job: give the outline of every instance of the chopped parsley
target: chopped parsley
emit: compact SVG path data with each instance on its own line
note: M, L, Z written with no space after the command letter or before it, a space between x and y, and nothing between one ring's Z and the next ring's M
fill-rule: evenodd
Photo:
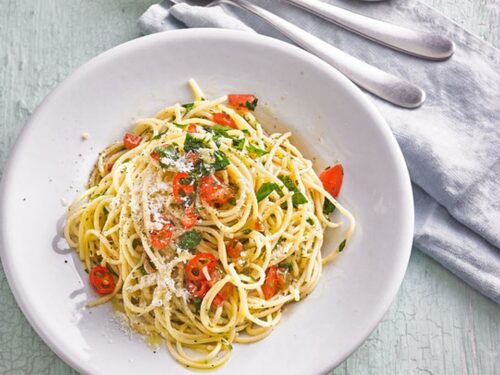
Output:
M243 228L242 233L245 235L249 235L252 231L252 229L248 228L244 229Z
M312 218L309 218L305 221L307 221L307 223L311 224L309 225L314 225L314 222Z
M245 105L249 110L253 111L255 110L258 103L258 98L255 98L252 102L246 101Z
M224 169L230 164L229 160L223 152L215 149L214 154L215 162L213 165L214 169L217 171Z
M276 191L282 195L281 189L278 184L274 183L267 182L263 184L262 184L256 194L257 200L259 202L266 198L268 196L274 191Z
M228 133L228 131L233 130L230 127L217 124L215 125L214 125L209 128L214 134L228 138L232 138L231 137Z
M346 239L344 239L340 244L338 250L339 253L342 252L345 247L346 243Z
M185 130L187 126L188 125L185 125L177 123L174 122L173 124L178 128L183 129L181 130Z
M103 192L99 193L98 193L94 195L93 194L90 198L90 201L92 201L101 196L105 193Z
M180 156L177 148L176 145L172 144L171 145L164 147L165 146L156 147L153 152L158 154L159 156L159 162L161 166L166 168L170 166L169 160L170 161L174 161L178 160Z
M245 142L245 138L240 138L236 139L236 138L232 140L232 147L233 147L237 150L242 151L244 147Z
M280 176L279 178L283 183L288 190L294 193L292 197L292 202L294 207L296 207L301 204L307 203L307 199L304 195L297 187L290 178L291 177L285 176Z
M186 109L187 113L188 112L196 105L193 103L184 103L186 104L182 104L181 106Z
M250 143L247 147L247 149L250 153L254 154L259 157L264 155L268 153L269 152L262 149L256 147L251 144Z
M241 129L241 132L246 135L250 135L250 131L246 129Z
M221 344L226 348L229 350L232 350L233 348L231 344L227 339L223 338L221 340Z
M325 197L323 207L323 213L324 215L328 215L334 212L336 208L336 206L331 202L327 199Z
M163 135L167 133L168 129L164 131L159 133L151 139L155 140L160 139Z
M186 250L193 250L200 244L201 240L201 234L197 231L194 230L186 232L180 237L179 243L178 244L179 248Z
M291 263L283 263L279 264L280 267L287 268L289 272L293 272L293 263L289 262Z
M185 141L184 144L184 148L185 152L192 151L205 147L205 143L203 139L200 139L195 137L190 133L186 133Z
M203 300L204 299L199 297L195 297L194 296L193 301L196 311L197 312L199 313L201 306L201 304Z

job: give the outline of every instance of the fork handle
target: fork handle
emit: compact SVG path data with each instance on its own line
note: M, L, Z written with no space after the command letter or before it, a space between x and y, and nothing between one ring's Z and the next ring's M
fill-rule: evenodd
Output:
M306 50L322 59L334 67L362 88L383 99L398 106L406 108L415 108L420 106L425 100L425 92L415 85L390 74L351 56L278 16L245 0L221 0L216 3L223 3L233 5L247 10L263 19L290 39Z
M355 33L363 36L376 42L397 50L422 58L432 60L444 60L450 57L454 52L454 44L449 38L435 33L419 31L410 29L361 15L321 1L315 0L286 0L287 2L304 9Z

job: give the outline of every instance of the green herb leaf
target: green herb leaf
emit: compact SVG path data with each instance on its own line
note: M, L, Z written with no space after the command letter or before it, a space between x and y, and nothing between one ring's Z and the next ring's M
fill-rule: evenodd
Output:
M194 106L194 103L187 103L180 105L185 108L188 113Z
M158 153L160 157L159 161L161 166L166 168L172 165L174 161L178 160L180 156L177 148L176 145L172 144L170 146L164 147L165 146L156 147L153 152Z
M308 224L313 225L314 225L314 222L312 218L309 218L306 220Z
M201 307L201 304L203 300L203 298L198 297L194 297L193 300L193 302L197 312L199 312Z
M232 146L236 149L240 151L242 151L244 147L245 142L245 138L241 138L237 139L233 139L232 142Z
M287 268L289 272L293 272L293 263L289 262L291 263L283 263L279 264L279 267Z
M307 203L308 201L304 194L299 191L296 191L292 197L292 202L294 206L295 207L296 207L301 204Z
M185 152L192 151L205 147L205 143L203 139L200 139L195 137L190 133L186 133L186 135L184 145L184 150Z
M202 238L200 233L197 231L194 230L186 232L180 237L180 239L178 244L179 248L186 250L194 250L200 243Z
M185 125L177 123L174 122L175 123L173 123L175 127L176 125L176 127L181 129L184 130L187 128L187 125Z
M214 134L228 138L233 138L227 132L233 129L227 126L224 126L217 124L215 125L214 125L209 128Z
M283 183L288 190L295 193L292 197L292 202L294 206L295 207L296 207L301 204L307 203L307 199L304 195L297 187L290 178L291 177L285 176L280 176L279 178Z
M228 343L230 342L224 338L222 338L221 341L222 345L228 349L228 350L232 350L233 348L231 344L232 343Z
M256 108L258 102L258 98L255 98L252 102L246 101L245 106L246 104L246 106L249 110L254 111Z
M334 212L336 208L336 206L331 202L327 199L325 197L323 207L323 213L324 215L328 215Z
M339 253L343 251L345 247L346 243L346 239L344 239L340 244L338 250Z
M246 129L241 129L241 132L246 135L250 135L250 131Z
M247 147L247 149L249 152L254 154L259 157L264 155L268 153L269 152L262 149L256 147L251 144L250 143Z
M242 233L245 235L247 235L251 233L252 231L252 229L248 228L244 229L243 228Z
M223 152L218 150L214 151L215 162L213 165L214 169L217 171L224 169L230 164L229 160Z
M93 194L90 198L90 201L92 201L101 196L105 193L103 192L99 193L98 193L94 195Z
M147 273L144 267L144 265L140 265L142 266L138 267L138 270L144 275L148 274Z
M160 137L167 133L168 129L164 131L159 133L151 139L156 140L162 138Z
M279 191L281 190L278 184L274 183L267 182L267 183L262 184L256 194L257 200L259 202L266 198L268 196L274 191Z

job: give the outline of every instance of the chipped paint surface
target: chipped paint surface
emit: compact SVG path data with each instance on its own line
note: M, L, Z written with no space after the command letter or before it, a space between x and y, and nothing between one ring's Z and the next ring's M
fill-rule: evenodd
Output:
M360 349L336 370L334 374L474 374L500 374L500 307L483 297L428 257L416 251L412 256L405 280L394 303L380 325ZM75 68L97 54L111 47L138 36L134 21L155 0L36 1L18 0L0 0L0 171L1 175L10 148L26 120L48 92ZM0 374L69 374L73 372L45 345L28 324L16 305L0 266ZM437 8L465 27L496 46L500 47L500 0L424 0L423 2Z

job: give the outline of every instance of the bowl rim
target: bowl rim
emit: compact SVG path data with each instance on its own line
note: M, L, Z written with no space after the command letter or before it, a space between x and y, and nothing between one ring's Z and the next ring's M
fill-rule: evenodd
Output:
M368 97L346 77L322 60L292 44L268 36L236 30L209 28L191 28L166 31L144 36L128 41L103 52L78 67L53 89L42 101L30 117L18 136L10 152L6 162L0 186L0 256L10 289L20 309L34 330L58 357L79 372L86 373L91 369L87 364L63 349L58 341L57 336L52 336L43 321L30 306L22 291L16 284L16 275L11 264L11 257L14 253L9 252L9 234L6 230L7 213L4 207L8 197L9 176L14 172L13 166L18 158L19 149L24 140L30 136L31 130L38 121L39 114L56 98L58 93L78 80L80 76L90 71L104 62L122 53L154 44L165 39L182 39L187 37L236 39L245 42L250 42L286 51L302 59L306 60L317 68L329 69L345 90L367 109L374 120L373 126L377 126L387 141L396 160L397 171L400 177L401 190L404 201L401 209L404 213L404 231L400 232L405 253L394 267L390 288L382 295L383 301L378 304L379 308L374 315L373 323L365 328L357 343L350 348L327 368L318 369L321 374L332 370L344 361L361 346L378 325L389 308L397 293L403 280L408 264L412 248L414 219L414 204L410 178L403 155L394 135L376 107Z

